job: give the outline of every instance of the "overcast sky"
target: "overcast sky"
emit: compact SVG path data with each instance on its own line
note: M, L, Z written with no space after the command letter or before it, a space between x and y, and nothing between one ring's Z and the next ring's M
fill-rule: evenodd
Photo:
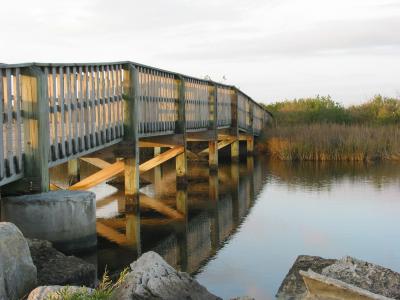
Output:
M130 60L203 78L208 75L214 80L234 84L258 101L267 103L278 100L329 94L336 100L346 105L362 102L378 93L389 96L400 97L400 0L208 0L194 1L174 0L140 1L118 0L3 0L0 9L0 62L11 63L34 61L47 62L85 62Z

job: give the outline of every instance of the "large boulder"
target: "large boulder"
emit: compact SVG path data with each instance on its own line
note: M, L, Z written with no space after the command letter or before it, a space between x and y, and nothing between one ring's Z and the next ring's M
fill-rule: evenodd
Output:
M0 299L11 299L9 300L19 299L28 294L37 284L37 270L32 260L27 242L21 232L14 224L6 222L0 222Z
M299 255L286 276L283 281L276 295L278 299L302 299L305 295L307 291L306 287L302 278L299 272L301 270L306 271L310 269L317 273L321 273L324 268L335 263L336 259L325 259L321 257L315 256L303 255Z
M36 239L28 239L28 243L33 261L37 268L38 274L38 285L77 285L94 286L96 279L96 269L94 265L90 264L83 260L74 256L67 256L55 249L50 242Z
M323 269L321 273L323 275L347 283L376 294L395 299L400 299L400 273L397 273L391 270L378 265L347 256L337 261L333 264Z
M89 288L84 287L72 286L60 286L57 285L53 286L42 286L38 287L31 292L28 297L27 300L63 300L62 293L66 292L69 293L73 293L81 291L84 291L89 293L93 292L93 290Z
M123 300L140 299L157 299L174 300L185 299L187 300L220 299L220 298L208 292L206 288L202 286L188 274L177 271L169 265L155 252L147 252L141 256L138 260L131 264L131 272L127 275L125 280L122 285L117 288L113 295L113 299Z

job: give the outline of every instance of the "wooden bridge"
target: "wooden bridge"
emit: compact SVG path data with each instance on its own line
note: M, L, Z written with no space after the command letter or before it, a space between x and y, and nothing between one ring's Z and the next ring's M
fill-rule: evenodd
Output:
M110 179L121 173L125 174L125 196L134 199L138 195L139 175L148 171L172 158L176 159L177 185L184 186L186 182L187 155L195 155L188 150L188 142L208 142L208 147L197 154L208 156L211 171L218 168L218 150L227 146L231 146L231 156L234 161L239 158L239 141L246 141L249 154L253 151L254 137L260 134L270 114L247 95L233 86L195 78L131 62L111 63L73 64L44 64L34 63L14 65L0 64L0 123L4 125L0 133L0 184L3 193L30 193L45 192L50 189L49 168L68 162L69 174L74 177L69 190L84 190ZM97 173L79 181L79 158L101 168ZM113 149L116 158L115 162L108 162L95 157L95 153L106 148ZM140 164L139 148L155 148L155 157ZM161 152L160 147L169 149Z

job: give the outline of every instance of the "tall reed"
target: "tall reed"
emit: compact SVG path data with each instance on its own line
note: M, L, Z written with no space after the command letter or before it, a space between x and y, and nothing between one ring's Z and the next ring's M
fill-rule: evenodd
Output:
M286 126L271 128L266 132L266 150L274 157L283 160L318 160L322 161L326 160L341 161L339 160L352 161L385 160L391 159L400 160L400 126L396 125L379 126L357 125L349 125L317 123L317 124Z

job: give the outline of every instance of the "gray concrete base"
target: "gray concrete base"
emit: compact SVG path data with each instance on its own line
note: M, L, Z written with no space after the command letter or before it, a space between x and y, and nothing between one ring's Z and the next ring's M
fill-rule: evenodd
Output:
M41 239L51 241L56 249L68 253L73 253L91 249L95 247L97 243L96 232L96 211L95 194L90 192L72 191L52 191L52 192L37 194L3 198L1 201L1 216L2 220L14 223L21 230L25 237Z

